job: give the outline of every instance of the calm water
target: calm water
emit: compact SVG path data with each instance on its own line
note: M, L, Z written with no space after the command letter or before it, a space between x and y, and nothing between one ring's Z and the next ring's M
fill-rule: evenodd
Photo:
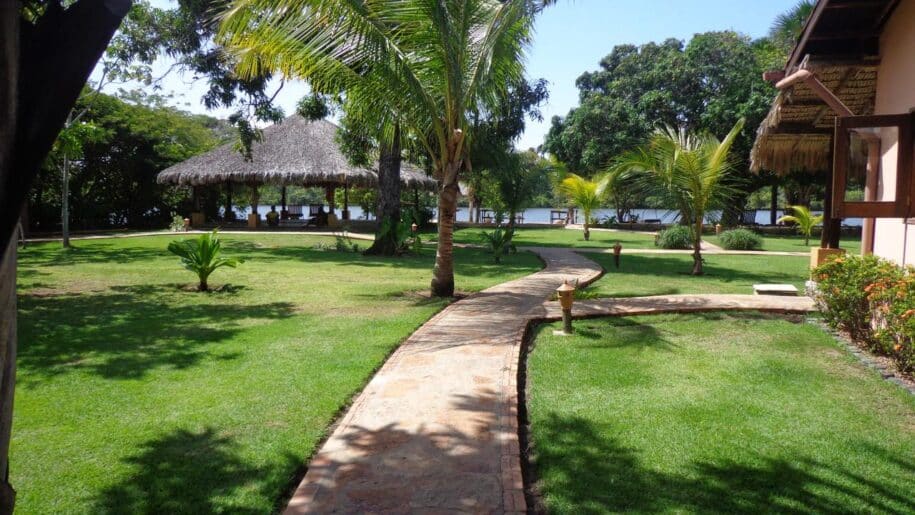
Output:
M655 219L659 219L664 223L675 223L677 219L677 211L653 209L636 209L631 212L638 216L640 221ZM554 208L529 208L524 211L524 223L546 224L550 223L550 215ZM756 210L755 223L761 225L768 225L770 221L770 210ZM594 216L599 220L603 220L608 217L615 216L615 210L609 209L601 209L596 211ZM350 206L351 219L364 219L364 214L361 208L357 206ZM467 208L458 208L457 221L462 222L469 222L469 213ZM862 226L862 219L850 218L843 220L843 225L852 226ZM237 207L236 211L241 218L248 215L248 209ZM259 206L259 212L263 217L270 209L270 205ZM720 212L716 211L708 214L707 219L716 220L720 217ZM343 211L338 207L335 212L339 217ZM582 217L579 212L576 223L582 222ZM777 217L783 216L784 212L780 209L777 213ZM822 214L822 211L815 211L814 214ZM307 214L307 206L303 208Z

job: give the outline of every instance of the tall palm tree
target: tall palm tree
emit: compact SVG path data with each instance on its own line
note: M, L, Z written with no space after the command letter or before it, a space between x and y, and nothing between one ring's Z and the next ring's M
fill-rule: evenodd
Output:
M379 104L389 107L405 130L410 130L430 157L440 185L438 208L439 237L431 291L436 296L454 295L453 256L453 232L460 174L470 166L467 156L474 135L469 133L468 112L497 104L507 93L507 84L515 84L523 75L522 53L529 44L534 17L550 0L233 0L221 15L220 42L236 52L239 73L247 77L268 70L307 80L320 91L344 91L351 104L369 109Z
M795 215L785 215L777 220L778 223L782 223L787 222L795 224L799 233L805 236L805 246L809 245L809 241L814 227L822 223L824 219L824 215L813 215L808 207L804 206L789 206L788 209L792 211Z
M583 230L584 238L587 242L590 237L589 226L593 211L599 208L606 197L613 175L608 174L596 181L589 180L578 175L570 173L559 183L559 191L564 195L576 206L581 209L584 219Z
M656 132L646 146L623 154L614 164L615 175L633 175L645 187L664 196L679 208L682 220L690 224L693 241L693 275L703 275L701 244L705 214L708 210L736 194L731 174L733 166L729 153L734 141L744 126L744 121L740 120L722 141L709 134L694 135L682 130L669 128Z
M769 38L786 54L791 51L802 31L807 20L810 16L815 6L815 0L800 0L794 7L776 17L769 31Z

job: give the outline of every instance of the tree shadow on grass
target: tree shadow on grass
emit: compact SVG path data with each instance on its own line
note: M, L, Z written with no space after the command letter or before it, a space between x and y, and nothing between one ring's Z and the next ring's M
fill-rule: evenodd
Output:
M547 483L543 486L548 504L555 504L568 513L647 512L674 511L729 513L838 513L861 512L912 513L915 509L915 488L903 488L909 480L914 462L905 457L894 455L887 449L876 449L863 444L858 447L868 460L879 460L898 471L889 477L868 478L856 471L822 462L806 456L797 456L789 460L758 455L740 462L729 461L693 463L676 474L646 468L641 462L639 450L624 445L614 436L615 428L610 424L600 424L575 416L564 416L553 413L545 420L536 422L536 467Z
M25 384L77 370L90 372L106 378L126 379L143 377L150 370L162 368L182 369L194 366L206 359L228 360L236 358L237 354L220 350L219 345L243 330L246 321L280 319L293 315L293 304L281 302L256 305L231 304L210 302L191 303L176 302L174 295L202 295L188 292L177 292L177 285L146 285L116 288L104 293L43 295L22 294L19 299L20 338L19 379ZM229 291L210 295L236 295Z
M76 242L68 249L61 248L58 244L46 244L27 247L20 255L21 264L25 266L62 266L97 263L128 263L168 257L178 258L168 252L166 248L170 240L162 239L162 247L130 246L123 243L118 244L95 241L87 242Z
M624 348L628 347L643 348L651 348L663 350L672 350L679 346L664 336L663 331L659 330L654 323L642 323L636 319L627 317L609 317L598 321L580 321L576 330L576 335L589 341L589 347L612 348ZM612 327L613 334L612 338L608 338L606 334L598 331L598 324L607 325Z
M135 454L124 459L131 467L131 475L102 491L96 500L93 512L101 514L133 513L138 514L192 514L221 512L243 514L265 513L262 506L238 504L237 495L243 491L256 491L261 498L273 499L283 485L275 483L282 474L245 462L239 455L239 445L230 438L219 434L211 427L198 432L179 429L144 443ZM272 464L277 469L294 470L300 460L289 455L282 465Z

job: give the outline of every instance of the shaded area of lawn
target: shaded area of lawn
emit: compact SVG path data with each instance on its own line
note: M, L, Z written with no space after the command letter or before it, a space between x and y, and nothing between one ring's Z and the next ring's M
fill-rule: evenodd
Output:
M809 274L809 259L805 257L781 256L726 255L705 254L704 276L691 276L692 256L683 254L625 254L621 256L620 269L615 268L612 255L604 254L584 253L585 256L600 263L607 272L602 278L582 291L580 297L624 297L697 293L720 293L753 294L752 285L760 283L794 284L802 293Z
M704 314L594 320L577 323L578 335L564 338L551 335L557 325L541 327L528 360L529 414L539 487L551 513L674 512L786 513L860 512L913 513L915 503L915 398L848 357L836 343L815 326L757 315Z
M290 235L224 235L225 254L246 259L238 269L218 269L209 282L217 291L206 294L187 291L196 281L164 247L178 235L73 242L76 248L65 252L56 244L31 245L22 251L19 278L20 349L11 477L18 490L17 513L207 513L211 512L260 513L272 511L336 414L398 344L446 303L423 296L431 277L435 249L426 249L422 255L388 259L312 249L316 243L334 243L329 237ZM539 270L540 261L528 252L509 256L501 267L479 250L455 249L457 288L474 291Z
M645 233L621 231L605 231L591 230L590 241L585 241L581 230L558 228L529 229L519 228L515 231L514 242L517 246L578 247L589 248L612 248L615 243L619 242L626 248L654 248L654 235L650 233ZM496 228L492 228L465 228L455 231L454 236L455 243L476 245L481 243L481 233L490 232ZM424 241L435 241L437 237L436 233L423 234Z
M790 252L800 252L809 254L811 247L819 246L819 236L811 236L809 244L805 244L805 240L803 236L793 235L788 236L766 235L761 235L763 243L761 250L767 251ZM860 253L860 238L855 238L843 236L841 239L841 247L847 250L849 253L856 254ZM708 242L720 246L721 244L718 237L714 235L709 235L702 238Z

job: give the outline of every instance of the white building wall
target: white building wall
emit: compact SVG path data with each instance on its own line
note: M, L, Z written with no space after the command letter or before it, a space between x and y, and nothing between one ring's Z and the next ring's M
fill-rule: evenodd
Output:
M875 114L892 114L907 113L915 109L915 0L902 0L888 22L881 37L881 60L878 73L875 110ZM879 256L890 259L902 264L915 264L915 225L907 225L903 219L877 219L875 226L874 253ZM895 176L897 149L895 144L884 148L882 167L888 173L882 178L885 187L878 190L878 200L892 200L895 193ZM915 149L907 149L910 153Z

